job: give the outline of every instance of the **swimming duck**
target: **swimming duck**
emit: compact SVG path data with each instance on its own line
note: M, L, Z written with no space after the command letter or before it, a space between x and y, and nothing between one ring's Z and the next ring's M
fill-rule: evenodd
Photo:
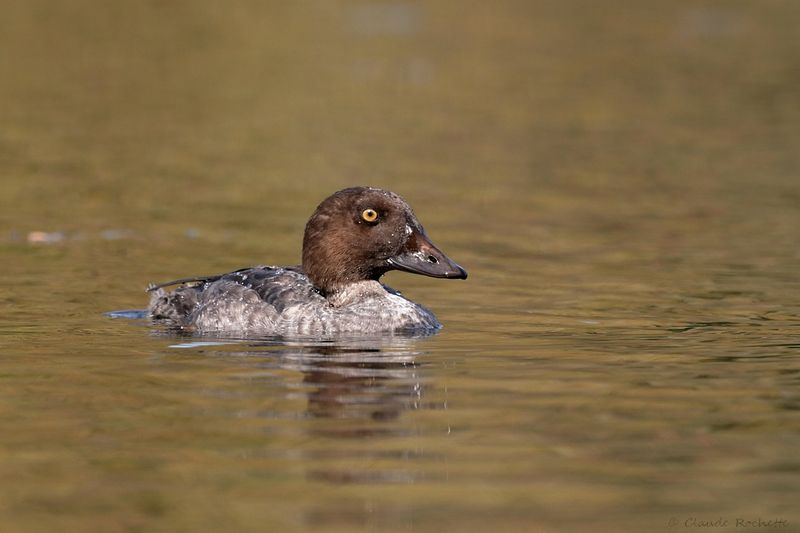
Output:
M318 206L305 227L301 266L255 266L216 276L186 278L150 286L149 317L172 326L199 332L244 335L313 335L375 333L401 331L433 331L442 327L431 311L379 282L380 276L393 269L437 278L466 279L468 273L449 258L430 241L409 205L396 193L371 187L354 187L337 191ZM163 289L174 285L182 285L169 293Z

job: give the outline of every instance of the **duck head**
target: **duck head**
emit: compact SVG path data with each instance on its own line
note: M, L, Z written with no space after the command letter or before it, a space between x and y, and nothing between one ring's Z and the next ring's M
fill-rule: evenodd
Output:
M306 225L303 243L303 268L314 285L326 294L333 293L343 286L357 281L378 280L386 271L397 270L439 278L466 279L468 273L449 258L431 242L408 204L399 196L389 191L367 187L353 187L336 192L320 204Z

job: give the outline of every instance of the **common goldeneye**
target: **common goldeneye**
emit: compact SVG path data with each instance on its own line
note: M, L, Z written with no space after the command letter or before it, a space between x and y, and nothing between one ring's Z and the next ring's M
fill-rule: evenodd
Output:
M372 333L398 331L432 331L442 327L432 312L377 281L386 271L397 270L439 278L467 279L467 272L433 245L408 204L395 193L371 187L353 187L336 192L319 205L306 225L303 242L302 266L258 266L210 277L186 278L150 286L151 298L148 309L149 316L172 326L199 332L244 335L322 335L342 333ZM163 289L173 285L183 285L170 292Z

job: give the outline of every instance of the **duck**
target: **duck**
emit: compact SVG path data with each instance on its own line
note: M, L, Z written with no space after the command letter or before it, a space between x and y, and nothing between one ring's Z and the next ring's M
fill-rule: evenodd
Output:
M467 272L433 244L408 203L396 193L378 188L360 186L339 190L320 203L306 224L302 246L302 264L294 266L254 266L215 276L182 278L149 286L150 300L147 313L154 322L181 330L199 333L245 336L307 336L412 332L431 333L443 327L429 309L404 297L400 292L379 282L384 273L394 270L442 279L467 279Z

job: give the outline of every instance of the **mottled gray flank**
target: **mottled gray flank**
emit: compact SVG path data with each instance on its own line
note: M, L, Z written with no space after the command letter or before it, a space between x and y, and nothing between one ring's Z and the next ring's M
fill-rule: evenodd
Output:
M442 327L434 315L426 308L405 298L395 291L375 281L369 280L352 283L326 298L316 291L306 275L297 267L254 267L218 277L194 286L187 286L168 292L160 288L153 291L148 310L152 318L165 320L169 325L191 329L200 333L234 333L246 336L267 335L324 335L342 333L374 333L404 330L431 331Z

